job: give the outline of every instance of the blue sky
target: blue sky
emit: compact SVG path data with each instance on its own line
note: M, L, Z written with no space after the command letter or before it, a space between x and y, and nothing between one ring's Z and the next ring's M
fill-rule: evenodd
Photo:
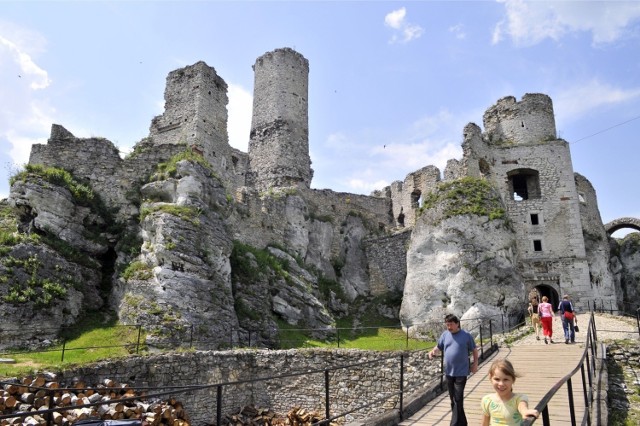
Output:
M79 137L100 136L109 139L125 153L147 134L152 117L162 113L165 81L168 72L204 59L229 84L229 143L247 152L253 85L252 66L258 56L280 47L292 47L309 59L309 115L311 160L315 172L312 187L367 194L432 163L443 171L448 158L461 158L462 127L470 121L482 126L482 114L501 97L511 95L519 99L526 93L545 93L553 98L558 135L570 143L574 170L588 178L596 189L604 223L625 216L640 217L640 192L638 186L640 115L640 2L582 1L544 2L505 1L125 1L0 1L0 199L8 195L8 178L27 162L32 143L46 143L52 123L60 124Z

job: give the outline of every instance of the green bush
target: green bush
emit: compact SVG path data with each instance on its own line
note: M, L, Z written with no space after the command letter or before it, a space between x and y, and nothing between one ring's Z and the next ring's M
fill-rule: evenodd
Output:
M160 205L147 206L140 209L140 221L142 222L148 215L156 212L160 212L170 214L192 223L196 225L199 224L199 217L202 213L201 209L191 206L181 206L173 204L158 204Z
M488 216L490 220L500 219L504 219L506 215L503 205L496 190L490 184L487 180L479 178L470 177L466 177L452 181L439 184L436 190L430 193L425 197L423 205L420 210L420 214L427 210L440 205L444 205L444 219L456 216L467 215Z
M265 249L261 250L238 241L234 241L232 253L230 259L232 274L244 282L252 282L257 281L261 273L270 270L278 276L288 279L288 264L287 262L272 255ZM245 254L252 253L255 258L257 264L256 268L252 265L250 260Z
M67 277L63 277L59 281L51 278L39 278L39 270L42 265L36 255L21 259L9 256L2 259L4 274L1 281L10 283L7 294L2 297L2 300L7 303L18 304L33 302L37 306L50 306L57 299L64 299L67 294L67 288L74 285L73 281ZM26 280L20 280L16 278L18 271L22 271L26 277L27 276Z
M128 265L122 273L121 276L126 282L132 279L148 280L153 276L151 268L144 263L140 261L134 261Z
M180 161L185 160L202 165L206 169L213 173L213 169L209 162L201 155L189 149L175 155L166 162L159 163L154 174L154 180L164 180L168 178L176 177L177 173L177 165Z

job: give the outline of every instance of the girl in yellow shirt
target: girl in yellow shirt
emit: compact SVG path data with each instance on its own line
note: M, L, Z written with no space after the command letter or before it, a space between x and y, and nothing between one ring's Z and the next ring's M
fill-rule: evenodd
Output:
M505 359L501 359L493 362L489 370L489 378L496 393L486 395L482 398L481 405L484 416L482 426L506 425L511 426L518 426L522 424L523 419L529 416L538 417L539 413L537 410L528 408L528 398L525 394L514 393L512 388L517 376L511 362Z

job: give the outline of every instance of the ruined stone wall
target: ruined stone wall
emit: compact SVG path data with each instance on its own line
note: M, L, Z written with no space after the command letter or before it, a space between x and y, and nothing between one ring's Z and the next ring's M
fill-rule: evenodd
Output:
M91 187L102 199L108 207L117 209L116 219L125 220L138 213L139 189L142 184L147 182L159 163L165 161L187 148L183 145L169 145L155 146L147 139L138 143L133 154L123 160L113 143L103 138L77 138L61 126L53 124L50 138L46 144L33 144L28 164L38 164L48 167L62 168L70 172L76 179L88 181Z
M390 187L390 193L393 209L393 216L398 226L402 227L398 219L402 212L404 215L404 227L411 227L415 225L417 211L421 207L422 199L429 193L435 190L437 185L440 181L440 171L436 166L429 165L407 175L403 182L394 182Z
M250 174L247 184L262 190L274 187L297 186L309 189L312 176L308 136L308 77L309 67L308 60L292 49L285 48L266 53L257 59L254 66L255 73L253 114L249 144Z
M384 394L398 392L400 377L400 351L394 355L371 351L339 350L240 350L220 352L192 352L143 357L132 357L66 371L61 378L61 382L70 381L78 377L86 383L100 383L106 378L135 387L159 387L161 392L170 386L198 386L255 379L263 377L301 373L291 377L223 387L222 413L236 413L246 404L269 408L284 415L295 406L324 413L325 390L323 369L371 361L371 364L347 369L329 370L329 395L332 415L342 413L367 402L371 402ZM404 388L410 394L437 378L440 368L440 359L429 360L426 351L404 353ZM213 424L216 414L216 385L208 388L182 393L175 392L175 398L183 403L193 425ZM398 402L398 395L383 403L357 411L350 415L350 419L365 419L382 413L395 407ZM313 374L309 370L321 370Z
M463 153L462 166L466 176L475 177L484 177L492 181L492 167L495 163L492 151L483 136L481 128L476 123L468 123L463 130L463 141L462 145Z
M556 139L555 118L551 99L545 94L525 94L519 103L513 96L502 97L494 106L488 108L483 117L484 127L490 143L495 145L510 144L523 144Z
M406 255L408 246L411 236L411 229L406 231L388 236L367 240L365 246L365 250L368 263L370 287L372 296L376 296L391 293L402 294L407 273L407 264Z

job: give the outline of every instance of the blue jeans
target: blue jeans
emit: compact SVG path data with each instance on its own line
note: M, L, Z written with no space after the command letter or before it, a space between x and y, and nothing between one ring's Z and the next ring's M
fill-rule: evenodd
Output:
M575 336L574 321L565 319L563 315L562 319L562 323L564 334L565 340L570 340L571 342L575 342Z
M456 377L447 375L446 378L451 404L452 414L450 426L468 426L463 404L464 390L467 381L467 377Z

